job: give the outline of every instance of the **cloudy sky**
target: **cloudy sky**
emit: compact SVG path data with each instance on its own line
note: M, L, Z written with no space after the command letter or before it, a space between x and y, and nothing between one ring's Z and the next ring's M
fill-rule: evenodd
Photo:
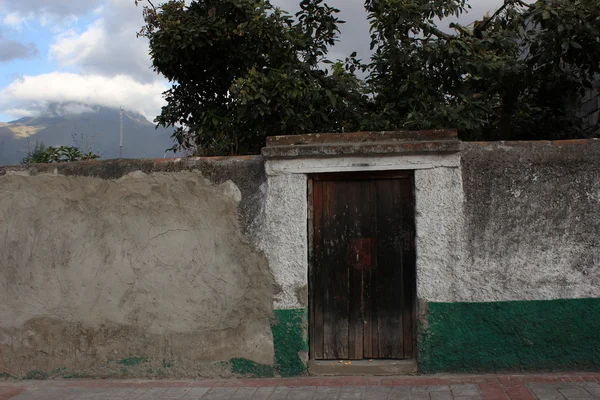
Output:
M167 82L151 70L147 42L135 36L142 24L141 9L134 5L134 0L0 0L0 122L34 114L44 107L45 103L55 101L75 101L117 107L122 105L131 110L140 112L150 119L157 115L163 102L161 94L167 87ZM330 0L327 2L341 10L341 18L348 22L342 28L341 41L332 52L331 58L342 58L353 51L358 51L361 57L368 58L369 33L362 0ZM493 12L503 0L471 0L472 12L460 22L471 22L489 11ZM274 4L295 12L298 0L271 0Z

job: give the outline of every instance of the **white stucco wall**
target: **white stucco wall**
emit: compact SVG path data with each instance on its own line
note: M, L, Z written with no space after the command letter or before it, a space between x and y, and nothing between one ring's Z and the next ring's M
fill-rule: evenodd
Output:
M300 303L296 291L307 284L308 265L307 260L308 245L307 234L307 212L308 208L307 191L307 176L303 174L278 174L280 175L269 175L266 189L267 193L265 205L263 226L260 230L260 235L258 243L259 248L265 253L275 280L281 291L274 296L274 309L290 309L306 307Z
M459 165L451 168L443 167L415 171L415 196L417 267L417 297L422 300L442 302L451 301L460 296L459 292L465 289L459 285L461 270L464 260L464 216L463 209L464 199L461 170Z

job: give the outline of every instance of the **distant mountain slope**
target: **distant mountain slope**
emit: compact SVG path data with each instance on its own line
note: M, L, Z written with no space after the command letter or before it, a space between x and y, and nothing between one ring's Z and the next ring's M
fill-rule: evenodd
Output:
M119 158L120 110L98 106L93 106L76 103L55 103L47 106L47 111L36 117L25 117L18 120L0 124L0 165L18 164L27 154L28 148L33 149L36 142L42 142L47 146L66 145L70 146L75 145L74 135L81 144L83 150L87 150L87 144L92 144L92 150L100 155L102 159ZM170 135L171 131L161 128L155 129L155 125L139 114L125 111L123 118L124 135L123 158L149 158L164 157L166 149L172 146Z

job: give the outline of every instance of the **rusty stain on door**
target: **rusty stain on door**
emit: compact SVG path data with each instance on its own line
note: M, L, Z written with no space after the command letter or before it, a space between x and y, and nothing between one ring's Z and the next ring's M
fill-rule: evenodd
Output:
M365 270L370 270L373 266L372 253L373 255L373 249L375 242L375 238L358 238L356 239L351 239L349 246L350 249L349 262L353 267L354 269Z

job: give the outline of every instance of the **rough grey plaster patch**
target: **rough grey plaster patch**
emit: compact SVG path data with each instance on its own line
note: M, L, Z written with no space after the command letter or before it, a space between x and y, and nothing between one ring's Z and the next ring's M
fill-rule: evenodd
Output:
M224 157L172 159L129 159L99 160L54 164L37 164L0 167L0 176L8 174L15 174L30 176L45 174L72 176L93 177L108 180L115 180L131 173L142 172L147 174L157 172L165 172L200 171L205 178L218 185L228 180L232 180L242 193L242 200L239 206L239 215L242 228L246 234L250 226L258 217L262 210L264 194L259 189L266 181L263 158L259 156L245 156L243 157Z
M308 289L308 285L303 285L305 286L299 287L296 290L296 296L297 298L299 303L304 307L308 307L308 302L309 296Z
M600 297L600 179L600 140L584 143L559 146L548 143L524 143L517 146L465 144L462 156L462 166L465 191L466 243L466 261L460 267L457 283L465 289L455 300L467 301L520 300Z
M266 176L264 168L264 160L260 157L247 157L245 158L199 159L195 164L204 177L217 185L227 181L232 181L239 190L241 194L241 200L238 207L238 211L239 219L243 232L253 237L257 235L256 229L258 229L256 222L261 216L264 210L265 194L261 189L265 184L266 180Z
M273 348L270 324L274 283L265 258L242 234L237 211L240 192L230 181L216 186L196 172L182 171L176 174L136 172L115 180L71 175L38 174L34 176L5 175L0 177L0 240L5 245L0 248L0 315L4 364L8 362L9 348L19 349L13 361L25 364L35 359L26 354L53 354L49 334L64 324L77 345L55 334L57 352L65 343L75 350L63 358L46 356L48 363L62 359L67 366L75 360L83 362L110 357L107 351L130 356L129 350L144 349L150 356L164 354L163 341L178 349L179 356L208 360L223 360L241 356L266 364L273 361ZM86 331L85 337L95 337L104 324L112 324L114 332L131 332L128 338L119 336L108 346L96 348L93 339L81 339L77 330ZM181 338L176 345L172 341L177 335ZM37 328L25 329L26 323Z

